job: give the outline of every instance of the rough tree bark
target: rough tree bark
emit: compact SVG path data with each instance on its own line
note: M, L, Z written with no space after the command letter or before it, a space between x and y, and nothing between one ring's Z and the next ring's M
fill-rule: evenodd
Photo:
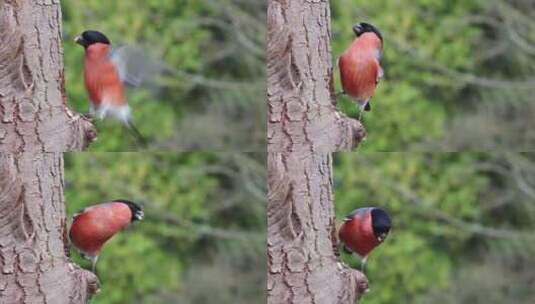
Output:
M329 152L352 149L362 141L366 133L359 121L349 118L337 111L335 106L336 100L333 84L330 36L331 36L329 0L269 0L268 13L268 41L267 54L268 76L268 152L293 151L301 149Z
M96 131L90 122L67 109L64 85L61 15L59 0L0 0L0 229L0 303L86 303L98 288L98 280L95 275L80 268L71 262L68 256L68 243L63 191L63 156L60 152L81 150L96 138Z
M359 121L344 116L336 110L330 42L330 9L328 0L269 0L268 15L268 46L267 53L268 75L268 171L269 181L268 226L268 304L292 303L337 304L353 304L366 291L368 282L363 274L341 263L338 259L337 241L333 199L332 165L331 152L352 149L362 141L366 133Z
M0 152L38 151L43 152L60 152L81 150L96 138L96 131L90 122L78 114L73 113L67 108L64 85L62 34L60 0L38 0L32 1L10 0L0 0Z
M306 303L321 304L353 304L367 290L368 284L366 277L360 272L341 263L338 258L336 230L332 189L332 159L330 153L268 153L268 181L269 187L268 220L268 304L302 304Z
M12 304L19 303L35 304L42 303L66 304L71 303L87 303L90 296L98 290L98 280L94 274L79 267L71 262L68 256L68 243L63 191L63 157L61 153L22 153L17 155L0 153L0 303Z

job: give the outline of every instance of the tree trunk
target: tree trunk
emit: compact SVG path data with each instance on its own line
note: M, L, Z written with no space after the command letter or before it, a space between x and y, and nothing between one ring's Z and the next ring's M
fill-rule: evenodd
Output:
M329 152L341 150L349 150L356 146L365 136L365 131L359 121L347 117L336 110L335 104L336 100L333 83L330 37L330 15L329 0L269 0L268 15L268 41L267 54L268 76L268 152L274 152L307 150Z
M71 112L67 107L64 85L63 52L61 33L61 12L59 0L37 0L33 1L11 0L0 0L0 152L16 152L27 151L60 152L81 150L96 138L96 131L90 122L79 115Z
M23 153L15 155L0 153L0 303L25 303L29 304L46 303L62 304L67 303L87 303L89 298L98 288L98 280L94 274L79 267L71 262L68 256L69 246L65 216L63 189L63 157L61 153Z
M86 303L98 288L98 280L95 275L82 269L70 261L68 254L69 247L63 191L63 156L60 152L81 150L96 138L96 133L92 123L67 109L64 85L61 15L59 0L0 0L0 151L7 154L0 154L0 303Z
M353 304L367 288L367 279L363 274L341 263L338 259L337 241L332 189L333 185L331 152L352 149L365 137L365 132L360 122L346 117L336 110L331 61L329 0L269 0L268 15L268 46L267 53L268 75L268 170L269 180L268 227L268 304L296 303L333 304Z
M268 175L269 190L268 219L268 304L292 303L299 304L309 303L318 304L353 304L366 290L368 285L366 277L362 273L347 266L338 261L337 241L332 189L332 159L329 153L292 153L283 154L270 153L268 157Z

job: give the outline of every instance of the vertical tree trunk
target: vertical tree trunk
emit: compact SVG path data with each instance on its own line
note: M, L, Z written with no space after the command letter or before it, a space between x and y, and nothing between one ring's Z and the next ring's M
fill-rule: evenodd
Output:
M352 149L365 137L365 131L358 121L347 118L336 110L330 42L330 12L328 0L269 0L268 15L268 47L267 51L268 71L268 156L269 192L268 217L268 304L292 303L337 304L353 304L367 288L367 280L363 274L344 265L338 261L337 241L332 189L333 185L331 152Z
M62 304L67 303L86 303L91 295L98 290L98 281L96 276L72 263L68 257L68 244L63 191L63 158L61 153L17 154L0 154L0 303L25 303L29 304L46 303Z
M96 132L91 123L67 108L64 88L63 53L61 34L61 13L59 0L0 0L0 152L7 154L0 154L0 303L85 303L98 288L98 280L95 275L80 268L71 262L68 256L68 243L63 191L63 160L61 152L81 150L96 138Z
M61 12L59 0L37 0L33 1L11 0L0 0L0 152L40 151L45 152L60 152L81 150L96 138L96 132L91 123L77 114L71 112L67 107L64 87L63 52L61 33Z
M269 0L268 13L268 41L267 54L268 76L268 152L294 151L304 149L311 151L324 151L328 152L353 149L365 136L365 132L359 121L348 118L336 110L334 89L332 81L332 64L330 38L330 9L328 0Z
M332 159L329 153L270 153L268 157L269 182L268 232L268 304L302 304L306 303L321 304L353 304L367 288L367 280L363 274L339 262L338 257L332 187Z

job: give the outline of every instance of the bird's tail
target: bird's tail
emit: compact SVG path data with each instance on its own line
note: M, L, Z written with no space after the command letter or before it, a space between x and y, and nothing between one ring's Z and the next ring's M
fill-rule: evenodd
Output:
M146 139L135 126L132 122L132 121L128 120L126 126L129 131L134 137L139 145L143 147L146 147L147 145L147 141Z
M371 105L369 100L367 103L366 101L366 105L365 103L363 110L364 108L364 111L368 112L371 111Z
M358 119L360 122L362 119L363 113L371 111L371 107L370 100L369 100L362 102L360 101L358 102L360 106L359 107L360 109Z

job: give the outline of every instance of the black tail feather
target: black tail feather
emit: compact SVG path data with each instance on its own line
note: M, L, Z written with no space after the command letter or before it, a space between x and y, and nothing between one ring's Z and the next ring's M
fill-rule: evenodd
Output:
M134 137L139 145L143 147L146 147L147 145L147 141L146 139L139 131L131 121L129 121L126 126L129 131Z
M367 112L371 111L371 104L369 100L364 107L364 111L368 111Z

